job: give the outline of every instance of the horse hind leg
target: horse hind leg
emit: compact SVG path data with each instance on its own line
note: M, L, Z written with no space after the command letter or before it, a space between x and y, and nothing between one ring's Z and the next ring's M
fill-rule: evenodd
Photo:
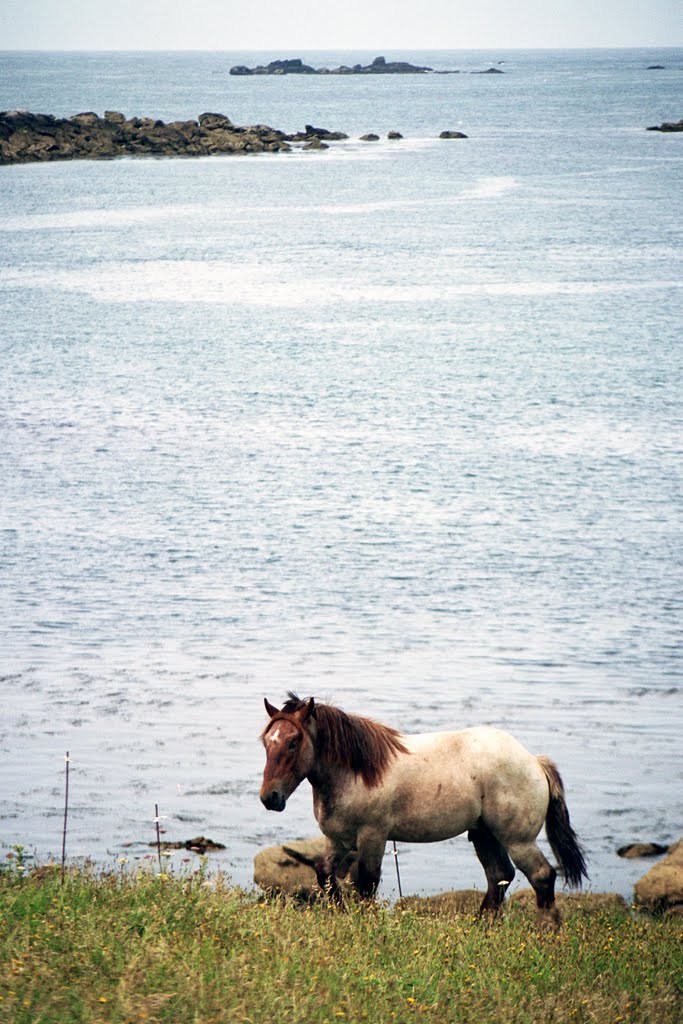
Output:
M541 928L558 929L561 923L561 917L555 901L555 882L557 873L543 854L535 842L508 846L508 851L515 865L524 873L535 892L537 907L536 923Z
M479 822L476 828L469 830L468 837L473 844L477 856L484 869L487 881L487 891L479 910L480 917L486 913L497 914L505 897L506 891L515 874L515 869L505 849L483 822Z

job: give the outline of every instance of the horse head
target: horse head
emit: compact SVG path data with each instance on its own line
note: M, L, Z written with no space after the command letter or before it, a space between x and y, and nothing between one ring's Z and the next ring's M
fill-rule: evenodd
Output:
M261 737L266 751L266 762L260 796L261 801L268 810L283 811L289 797L313 767L315 756L314 744L311 732L314 724L315 710L314 698L310 699L295 710L277 709L265 698L264 703L270 720Z

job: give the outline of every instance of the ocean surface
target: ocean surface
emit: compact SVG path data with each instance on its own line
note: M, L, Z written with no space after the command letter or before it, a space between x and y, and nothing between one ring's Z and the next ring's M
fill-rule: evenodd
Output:
M172 841L203 834L227 845L211 862L246 887L260 847L317 832L305 783L279 816L261 807L263 696L278 704L291 688L413 732L495 723L559 763L573 823L587 851L592 888L629 894L648 863L619 860L615 848L632 840L674 841L683 833L682 572L683 393L681 336L683 187L683 136L646 132L647 126L682 117L683 51L386 52L385 57L462 71L458 75L236 78L228 68L296 55L317 66L370 61L376 53L0 53L0 109L22 108L64 116L87 110L184 120L209 110L291 131L310 123L350 134L327 151L190 159L129 159L0 167L0 684L0 857L20 842L41 861L61 852L66 750L71 767L67 854L109 867L150 857L155 803ZM442 845L399 847L403 891L420 893L485 884L471 846L463 836ZM395 868L387 856L382 894L396 895ZM176 854L176 870L194 870L193 854ZM439 141L443 129L463 130L467 140ZM383 137L374 145L357 139L371 130ZM502 75L472 75L495 65Z

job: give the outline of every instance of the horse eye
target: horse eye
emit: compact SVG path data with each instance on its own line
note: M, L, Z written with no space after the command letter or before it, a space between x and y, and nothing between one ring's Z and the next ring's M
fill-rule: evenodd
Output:
M288 750L293 752L296 748L298 744L298 738L294 738L289 742L288 746Z

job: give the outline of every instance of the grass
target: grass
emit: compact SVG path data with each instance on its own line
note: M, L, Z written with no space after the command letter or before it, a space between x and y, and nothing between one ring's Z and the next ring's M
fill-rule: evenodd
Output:
M590 913L580 908L566 912L564 928L555 935L535 930L532 912L523 902L510 905L504 918L486 926L470 914L426 915L417 908L301 906L287 901L266 902L231 888L221 877L208 882L201 874L185 877L148 873L99 876L89 872L68 872L62 886L59 870L44 868L24 873L15 867L0 873L0 1020L20 1024L202 1022L335 1024L356 1021L518 1024L598 1022L602 1024L680 1024L683 1019L682 919L651 919L610 905Z

